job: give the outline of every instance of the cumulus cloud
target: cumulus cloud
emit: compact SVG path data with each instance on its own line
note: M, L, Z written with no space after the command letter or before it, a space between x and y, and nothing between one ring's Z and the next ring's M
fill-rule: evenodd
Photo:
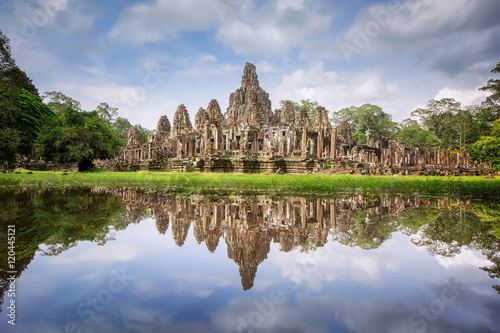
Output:
M452 98L461 103L463 107L471 105L477 105L486 100L486 98L492 93L479 90L479 88L485 85L489 77L480 72L487 72L487 69L492 68L493 64L487 63L474 65L468 72L456 76L453 81L449 83L438 91L434 97L434 99L439 100L443 98Z
M315 101L332 111L348 106L374 102L384 99L390 99L396 96L399 91L399 87L397 83L388 82L383 68L379 67L368 68L354 73L327 71L322 61L318 61L314 65L307 69L299 69L290 74L284 76L282 82L275 90L272 95L276 99L289 99L293 100L310 99Z
M159 42L173 37L176 33L186 31L203 31L210 28L219 22L218 14L211 1L201 0L179 0L175 1L167 0L157 0L151 3L141 3L127 8L123 10L114 26L108 34L108 38L122 42L129 42L135 45L144 44L150 42Z
M494 13L500 12L500 2L493 0L480 0L472 2L465 0L445 0L441 1L421 0L406 0L408 1L369 6L361 10L351 25L338 40L338 45L345 57L350 59L357 54L372 55L398 54L405 55L415 52L422 62L426 62L432 67L451 74L465 69L475 62L480 62L498 52L498 43L490 43L500 32L500 22L496 19Z
M436 100L440 100L444 98L453 98L462 104L462 106L477 105L484 101L489 94L489 93L475 89L458 89L447 86L438 92L434 98Z
M249 5L241 9L238 18L224 20L223 24L217 30L216 39L239 54L262 54L268 56L284 56L295 48L301 48L313 35L323 34L329 30L331 18L323 13L310 2L305 0L296 0L294 1L279 1L275 3L271 3L258 7Z
M67 83L61 82L53 85L53 89L60 91L69 96L82 102L82 105L85 110L93 110L99 103L104 102L119 109L119 116L127 118L132 124L138 123L149 128L155 128L158 120L162 115L167 114L171 120L176 107L181 103L175 99L171 99L160 89L147 90L141 86L123 85L119 85L115 83L107 82L100 84L81 83L71 82Z

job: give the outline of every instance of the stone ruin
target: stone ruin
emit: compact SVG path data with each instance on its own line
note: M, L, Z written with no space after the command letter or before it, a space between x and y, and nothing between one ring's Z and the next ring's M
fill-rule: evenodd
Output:
M132 126L122 157L113 160L97 161L96 165L111 170L135 170L190 171L217 171L247 173L263 172L296 173L324 172L329 173L390 174L471 175L492 173L491 166L472 163L467 152L444 149L429 150L420 148L407 148L395 141L390 141L388 148L383 148L381 143L372 141L365 145L359 145L352 137L349 124L345 122L332 129L326 108L318 107L311 118L305 109L296 111L292 103L286 101L280 110L272 111L269 95L260 87L255 65L246 63L239 88L230 95L227 111L223 115L217 100L211 100L206 110L201 107L195 115L193 128L187 108L181 104L175 112L172 125L166 115L160 118L156 131L149 142L141 143L137 129Z
M149 210L155 221L159 234L165 234L169 229L177 246L181 247L185 244L190 228L198 244L204 243L210 252L214 252L221 243L226 243L228 258L238 264L243 291L253 287L258 267L267 258L270 251L271 243L279 243L283 252L289 252L301 247L318 248L325 246L329 237L336 235L348 235L346 239L354 236L353 230L358 223L354 219L356 212L365 211L369 223L369 217L396 216L408 208L436 207L445 210L455 205L464 211L468 205L467 201L452 202L448 199L410 198L392 196L379 199L365 198L359 195L334 199L274 198L268 196L215 198L196 196L186 199L135 191L123 188L98 188L93 190L98 193L108 193L123 198L128 213L127 218L130 223L138 223L142 210ZM385 238L362 238L368 242L360 246L366 249L381 246Z

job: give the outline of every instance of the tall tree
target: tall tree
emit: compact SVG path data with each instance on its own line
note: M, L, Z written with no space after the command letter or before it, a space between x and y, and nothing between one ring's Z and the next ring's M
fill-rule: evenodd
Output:
M491 135L481 137L472 147L470 153L472 158L478 161L483 162L487 162L492 163L494 169L500 172L500 118L494 122L491 132Z
M106 103L101 103L97 106L96 110L101 117L104 118L110 125L115 120L118 114L118 108L114 108L110 106Z
M358 107L352 106L348 107L347 107L335 112L334 111L332 115L331 122L335 125L339 125L340 123L345 121L351 125L357 123L357 113Z
M384 146L387 146L389 140L393 138L397 130L397 124L392 121L392 116L384 112L381 107L370 104L364 104L363 106L357 107L352 106L333 113L332 120L336 125L343 121L347 121L350 125L353 136L358 143L359 144L365 144L372 140L377 141L381 141Z
M435 148L440 146L440 142L438 138L432 133L424 129L414 120L410 119L407 119L402 122L400 126L400 130L397 135L397 137L400 143L407 147L417 147L431 149Z
M9 44L10 41L7 36L6 37L0 29L0 82L10 86L14 86L21 89L24 89L33 94L38 96L38 91L37 89L25 72L20 69L16 64L14 59L12 58L10 45Z
M292 103L293 104L296 115L298 114L300 110L306 110L309 117L315 116L314 115L315 111L318 106L320 106L318 102L316 101L312 101L309 99L302 99L299 103L289 100L282 100L281 99L280 104L281 108L287 101Z
M147 142L150 140L151 136L153 133L153 131L141 126L140 124L133 125L138 129L139 133L141 142Z
M118 134L117 134L121 141L121 145L124 146L126 145L127 141L128 132L132 126L128 120L129 119L118 117L111 125L112 128L116 130Z
M0 29L0 162L7 162L8 166L12 166L18 156L30 156L32 151L32 146L42 125L50 119L53 115L51 111L44 105L38 95L38 91L27 74L18 67L12 56L8 38L7 38Z
M92 167L94 159L102 159L113 158L120 153L121 142L116 133L102 117L96 111L88 112L75 110L68 108L49 125L44 127L38 138L39 146L37 153L47 161L52 161L58 163L78 163L79 171L84 171Z
M493 93L487 99L485 103L494 109L495 116L495 120L500 118L500 79L490 79L485 87L480 88L480 90L487 91ZM496 74L500 74L500 61L492 71L491 69L491 73Z
M65 113L67 109L78 111L82 111L81 102L77 101L72 98L65 95L61 92L55 91L48 91L43 93L42 98L46 103L49 108L56 114L61 115Z
M461 108L461 104L452 98L444 98L440 100L430 100L427 108L419 108L412 112L411 115L419 117L424 128L437 136L440 140L443 147L448 147L459 148L462 142L461 138L463 135L463 126L462 122L464 118L460 116L464 112Z

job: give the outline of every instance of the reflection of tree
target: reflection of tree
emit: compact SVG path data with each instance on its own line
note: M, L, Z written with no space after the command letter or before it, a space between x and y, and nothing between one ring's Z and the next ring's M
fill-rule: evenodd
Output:
M446 205L445 209L440 209L434 208L428 209L426 214L423 213L419 215L433 218L427 221L421 221L422 226L419 230L419 238L415 239L414 243L420 246L426 246L431 253L450 257L460 253L463 248L467 248L481 250L493 264L491 267L482 267L481 269L487 272L491 278L500 278L500 240L498 237L500 229L500 204L492 202L475 202L466 206L461 204L451 205ZM492 287L500 292L500 286L496 285ZM405 221L402 225L408 225Z
M485 233L485 237L482 238L483 241L480 245L488 259L494 263L491 267L482 267L481 269L487 272L491 278L500 278L500 204L491 202L482 202L470 208L487 227L491 232ZM500 295L500 285L494 285L493 287Z
M180 199L155 193L145 193L120 189L104 189L102 193L112 193L123 198L127 207L128 217L136 221L147 215L154 215L158 231L163 234L169 227L177 245L183 246L192 225L194 238L200 245L203 241L209 251L214 252L223 237L228 247L228 256L238 264L244 290L252 288L258 267L267 257L271 242L279 243L281 252L296 250L307 253L325 245L329 234L339 243L368 250L377 248L398 231L412 236L414 244L427 247L432 254L450 256L457 254L465 247L482 251L495 265L483 269L493 278L499 277L499 259L500 209L499 204L479 202L456 201L448 199L429 199L398 197L365 198L361 196L344 197L337 199L309 199L299 198L275 199L268 197L247 198L239 197L208 199L204 197L197 197Z
M331 234L333 239L341 244L368 250L377 248L390 238L392 233L398 231L398 224L395 220L398 214L403 211L407 206L412 207L417 203L410 201L405 201L398 198L378 200L371 200L369 203L362 200L351 202L342 201L336 204L337 223L338 227L331 230Z
M436 254L450 257L460 253L464 246L474 249L479 249L478 245L482 242L480 239L485 233L484 226L478 217L471 212L460 210L462 209L454 210L442 210L435 220L420 228L420 237L412 241L417 245L422 246L426 246L432 254Z
M348 232L343 233L338 230L333 230L332 233L333 238L341 244L347 245L353 247L359 247L366 250L378 248L385 241L390 238L391 234L397 230L397 224L392 222L382 215L372 214L363 210L357 210L352 218L352 224Z
M32 190L23 192L0 192L0 202L2 202L2 209L0 213L0 224L2 232L0 236L0 288L1 296L0 303L3 302L4 293L6 289L7 265L7 225L16 225L16 267L18 278L34 257L41 244L45 244L42 255L56 255L75 245L79 241L85 240L95 242L101 245L112 239L114 230L124 229L128 223L123 222L121 213L125 212L120 198L101 193L93 193L89 190L69 191L36 191Z
M56 229L44 242L47 248L42 251L42 255L56 255L76 245L78 241L90 241L95 242L99 245L104 245L107 241L115 239L115 230L125 229L128 224L124 219L123 204L118 198L98 193L93 193L89 191L78 191L57 199L56 202L46 204L46 209L36 211L35 216L39 222L42 217L48 219L47 222L54 221Z

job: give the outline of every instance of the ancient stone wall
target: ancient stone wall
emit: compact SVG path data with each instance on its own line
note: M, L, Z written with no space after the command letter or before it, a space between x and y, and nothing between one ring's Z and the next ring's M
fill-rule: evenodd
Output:
M448 175L473 175L493 172L489 165L479 165L472 163L466 151L453 152L448 149L431 150L405 147L392 139L387 148L383 148L381 143L372 141L365 145L360 145L352 138L350 125L346 122L340 123L337 128L332 128L325 107L317 107L311 118L305 109L296 110L291 102L285 102L280 110L272 112L269 96L260 86L255 66L246 62L240 88L230 95L227 111L224 116L217 101L212 99L206 109L200 108L194 118L194 129L185 105L179 105L174 115L172 127L166 115L160 118L156 133L148 143L141 143L137 128L131 127L122 158L98 162L99 166L114 170L166 170L182 172L189 171L221 171L246 173L263 172L294 173L326 172L376 174L425 174Z

